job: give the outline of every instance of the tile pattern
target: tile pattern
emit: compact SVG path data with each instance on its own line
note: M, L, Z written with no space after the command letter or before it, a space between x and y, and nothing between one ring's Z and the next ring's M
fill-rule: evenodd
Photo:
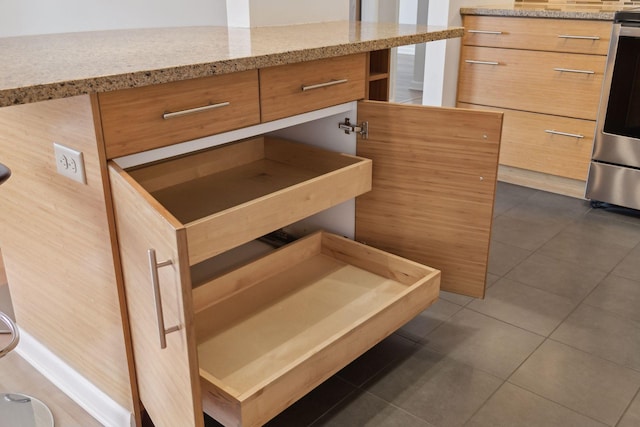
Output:
M617 212L591 209L587 202L503 183L498 183L495 220L498 225L504 221L510 225L494 235L490 262L489 287L484 301L444 292L437 303L270 422L270 426L484 426L609 426L624 427L640 425L640 263L640 216ZM208 419L207 426L217 426L214 421ZM535 235L544 236L533 245Z

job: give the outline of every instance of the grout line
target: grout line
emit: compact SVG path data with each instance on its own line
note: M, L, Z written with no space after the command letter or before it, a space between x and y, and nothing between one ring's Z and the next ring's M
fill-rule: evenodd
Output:
M625 409L622 414L614 425L618 426L624 417L626 415L636 399L640 399L640 386L638 390Z

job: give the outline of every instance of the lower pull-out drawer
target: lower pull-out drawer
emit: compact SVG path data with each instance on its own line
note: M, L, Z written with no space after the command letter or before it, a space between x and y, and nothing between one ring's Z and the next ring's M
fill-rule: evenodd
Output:
M267 421L437 300L440 280L439 271L335 235L319 232L288 245L260 259L197 288L193 292L196 331L204 411L226 425L256 426Z

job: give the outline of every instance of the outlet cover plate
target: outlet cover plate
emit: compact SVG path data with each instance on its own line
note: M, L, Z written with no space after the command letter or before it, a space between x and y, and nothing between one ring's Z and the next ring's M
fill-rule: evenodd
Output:
M86 185L86 177L84 165L83 154L82 152L78 151L54 142L53 144L57 170L58 173L66 177Z

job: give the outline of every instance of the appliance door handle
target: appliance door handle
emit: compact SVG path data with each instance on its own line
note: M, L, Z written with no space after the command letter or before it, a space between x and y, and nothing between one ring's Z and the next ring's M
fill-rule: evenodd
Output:
M546 129L545 132L550 134L571 137L580 139L584 138L584 135L578 134L568 133L554 130L548 129Z
M576 39L587 40L591 40L595 41L596 40L600 40L600 36L589 36L575 35L571 35L566 34L562 35L558 35L558 38L567 39Z
M153 290L157 323L160 345L161 350L167 348L166 335L172 332L178 331L181 328L177 325L169 328L165 328L164 318L162 304L158 274L158 269L165 266L171 265L172 261L168 260L158 263L156 257L156 253L154 249L148 249L148 255L150 274Z
M472 29L466 31L469 33L480 34L498 35L502 35L503 33L502 31L498 31L480 30L470 30Z
M491 65L499 65L499 62L491 61L472 60L465 60L466 63L472 64Z
M554 70L560 72L578 73L581 74L595 74L595 71L589 70L572 69L556 67Z

